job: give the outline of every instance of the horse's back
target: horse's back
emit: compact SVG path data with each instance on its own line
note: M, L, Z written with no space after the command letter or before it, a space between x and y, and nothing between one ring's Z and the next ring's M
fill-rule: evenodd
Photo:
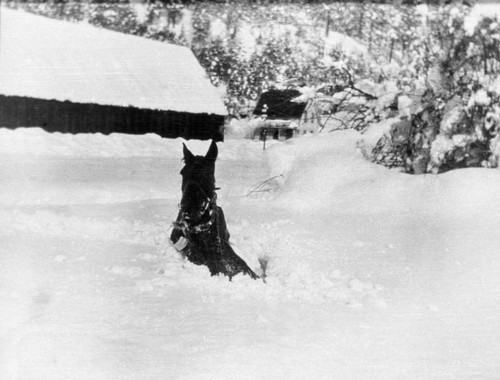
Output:
M224 213L221 207L219 206L215 206L217 207L217 211L218 217L217 215L218 230L220 238L223 240L229 241L230 237L230 233L229 233L225 219Z

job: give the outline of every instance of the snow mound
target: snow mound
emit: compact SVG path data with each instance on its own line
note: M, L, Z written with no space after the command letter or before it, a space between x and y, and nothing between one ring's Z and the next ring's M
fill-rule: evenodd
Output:
M268 158L271 169L271 177L276 177L280 188L275 194L274 205L301 213L316 213L320 214L344 213L367 214L375 212L392 213L407 213L416 210L429 214L438 213L444 218L465 213L492 215L500 208L500 200L494 195L500 191L500 171L480 168L457 170L439 175L412 176L371 163L364 159L358 146L363 145L363 138L369 144L382 134L387 132L387 125L381 124L376 129L373 136L364 136L355 131L340 131L326 135L306 136L273 146L268 153Z
M40 128L18 128L14 130L0 127L0 154L12 154L30 156L57 156L80 157L108 157L112 158L127 157L160 157L182 160L182 146L184 142L195 155L205 155L211 142L202 140L166 139L155 134L133 135L115 133L104 135L100 133L84 134L49 133ZM250 158L254 158L260 154L259 149L252 148L259 142L243 139L232 139L229 144L219 143L219 158L237 160L243 155Z
M42 155L63 156L108 157L130 157L134 156L149 157L162 157L180 153L172 147L178 147L182 139L172 140L163 139L155 134L149 134L138 137L131 135L113 133L109 135L104 135L100 133L92 134L66 134L57 132L49 133L40 128L19 128L15 130L0 128L0 151L4 153L37 156Z
M276 202L281 205L292 208L298 211L315 210L327 208L335 202L338 192L347 189L351 184L356 183L363 177L372 177L376 171L370 164L365 161L356 146L360 137L359 132L349 130L320 136L305 136L299 139L290 140L284 144L273 146L269 153L269 163L271 167L271 177L281 176L281 189L280 194Z

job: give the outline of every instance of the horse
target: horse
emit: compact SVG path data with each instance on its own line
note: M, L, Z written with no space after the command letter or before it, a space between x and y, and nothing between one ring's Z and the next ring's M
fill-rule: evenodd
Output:
M218 154L218 149L216 144L213 140L205 156L195 156L183 143L183 153L185 166L181 169L182 183L181 187L182 195L178 215L173 227L170 238L175 248L191 262L197 265L205 265L209 270L212 276L220 274L228 276L230 280L237 274L249 275L253 280L259 278L250 268L245 261L236 254L229 243L230 236L222 208L217 205L217 199L215 181L215 164Z

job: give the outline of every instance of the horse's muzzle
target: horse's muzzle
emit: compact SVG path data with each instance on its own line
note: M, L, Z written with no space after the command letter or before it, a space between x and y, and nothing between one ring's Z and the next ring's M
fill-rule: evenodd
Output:
M204 211L200 210L190 210L189 212L185 211L183 212L181 211L182 218L187 222L194 223L198 221L203 217L204 213Z
M202 219L206 213L209 208L211 200L200 187L196 184L192 183L188 183L184 190L182 199L181 200L180 209L182 217L186 222L192 223L196 223Z
M202 203L194 205L192 204L187 207L183 207L182 202L180 208L182 219L188 223L196 223L202 220L207 213L210 206L210 200L206 198Z

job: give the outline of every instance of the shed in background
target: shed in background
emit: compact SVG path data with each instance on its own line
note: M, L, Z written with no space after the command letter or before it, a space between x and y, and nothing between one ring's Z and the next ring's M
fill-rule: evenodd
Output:
M224 123L227 112L219 94L189 48L98 28L86 24L60 21L2 7L0 15L0 127L14 128L21 127L41 127L50 132L86 133L97 132L107 134L115 132L134 134L156 133L163 137L177 137L222 140Z
M254 137L279 139L281 140L290 138L299 132L299 122L307 106L307 102L296 102L292 100L300 96L301 92L294 89L278 90L274 89L263 93L260 97L254 110L253 115L261 118L262 122L255 128Z

